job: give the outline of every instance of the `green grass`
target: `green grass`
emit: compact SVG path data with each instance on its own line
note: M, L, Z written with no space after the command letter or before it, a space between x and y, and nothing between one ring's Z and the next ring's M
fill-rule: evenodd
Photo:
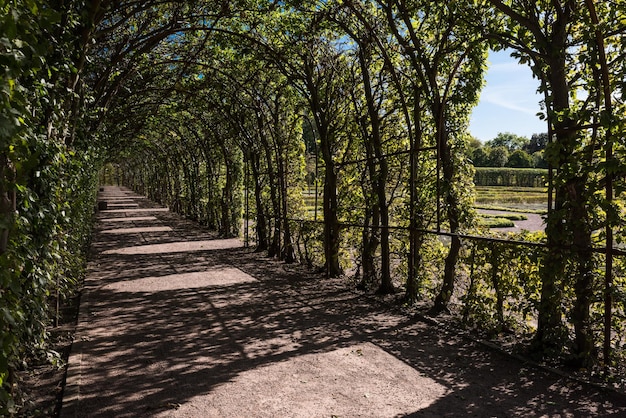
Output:
M516 207L496 205L489 205L475 204L473 208L480 209L489 210L493 210L505 212L521 213L536 214L545 214L547 210L543 209L537 209L522 207Z
M510 192L539 193L547 193L548 190L547 187L529 187L507 186L475 186L475 190L494 190L504 192Z
M528 219L528 217L523 214L486 214L480 213L478 220L479 224L491 228L502 228L511 227L515 226L513 221L519 221Z
M477 186L476 191L475 208L510 212L540 214L544 214L546 211L548 194L546 187L524 187L502 186Z
M507 219L513 221L517 221L526 220L529 218L523 214L480 214L479 216L482 218L500 218Z
M476 186L476 201L474 206L476 209L495 210L503 212L508 212L520 214L545 214L547 205L547 188L543 187L490 186ZM306 190L303 194L303 201L310 215L314 212L315 200L315 194ZM509 216L501 215L496 215L496 217L510 220L508 221L524 220L513 215ZM318 214L321 213L322 201L322 196L317 196L318 210Z
M520 204L545 204L547 201L547 189L542 187L540 188L518 187L490 186L476 186L476 202L482 204L505 204L509 203Z
M498 228L513 227L515 226L513 220L507 219L500 217L489 217L487 218L479 218L478 221L480 225L492 228Z

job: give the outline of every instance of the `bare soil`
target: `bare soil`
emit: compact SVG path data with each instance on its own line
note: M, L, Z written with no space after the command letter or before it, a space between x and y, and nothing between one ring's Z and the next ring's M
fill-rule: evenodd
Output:
M551 416L558 417L626 416L626 396L606 390L549 371L486 346L451 330L402 312L398 307L355 291L346 279L327 279L298 265L287 265L243 247L238 239L222 239L123 189L108 187L101 195L112 209L100 212L93 245L94 254L81 298L79 319L71 354L61 412L61 417L328 417Z
M52 357L48 357L43 351L38 358L25 359L25 368L16 373L18 392L19 416L30 417L58 417L61 409L67 366L76 327L79 305L79 294L70 299L61 301L57 325L49 328L50 339L49 348ZM56 306L56 300L51 300L51 305Z

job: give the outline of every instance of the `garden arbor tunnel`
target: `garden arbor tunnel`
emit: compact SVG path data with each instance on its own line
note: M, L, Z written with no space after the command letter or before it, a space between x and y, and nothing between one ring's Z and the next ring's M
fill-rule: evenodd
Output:
M5 17L0 33L7 69L0 79L3 94L0 163L1 251L7 307L12 319L45 314L44 299L50 288L68 290L83 254L97 181L121 183L228 237L242 235L257 249L287 262L304 262L332 277L348 272L362 289L392 294L402 286L407 303L427 300L433 315L455 308L466 321L494 330L515 329L526 332L535 323L533 344L537 352L548 354L564 347L580 365L621 358L619 331L624 325L624 255L616 245L623 238L624 136L624 42L626 3L619 1L552 1L538 2L489 0L452 5L433 1L276 2L243 0L236 2L103 1L73 2L17 1L1 7ZM475 222L472 163L467 155L469 115L480 97L488 49L512 48L522 64L528 64L541 84L549 142L545 154L549 164L546 232L499 239L485 237ZM8 356L15 358L42 329L14 332L17 327L5 329ZM45 283L32 289L11 283ZM42 309L25 309L24 299Z

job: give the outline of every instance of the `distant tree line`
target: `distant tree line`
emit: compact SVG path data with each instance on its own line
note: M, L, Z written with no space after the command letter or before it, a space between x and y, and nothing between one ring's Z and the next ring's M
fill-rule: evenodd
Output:
M547 133L533 134L530 139L523 136L519 136L509 132L500 133L493 139L482 144L479 140L476 139L470 143L469 152L469 156L475 167L499 167L522 168L548 168L548 164L544 157L544 151L548 141L548 137Z

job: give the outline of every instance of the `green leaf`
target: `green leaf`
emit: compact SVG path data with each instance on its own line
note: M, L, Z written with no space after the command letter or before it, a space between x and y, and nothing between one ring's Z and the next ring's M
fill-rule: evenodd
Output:
M17 321L16 323L15 319L7 307L2 307L0 310L2 313L2 315L6 322L10 324L11 326L16 327L17 325Z

